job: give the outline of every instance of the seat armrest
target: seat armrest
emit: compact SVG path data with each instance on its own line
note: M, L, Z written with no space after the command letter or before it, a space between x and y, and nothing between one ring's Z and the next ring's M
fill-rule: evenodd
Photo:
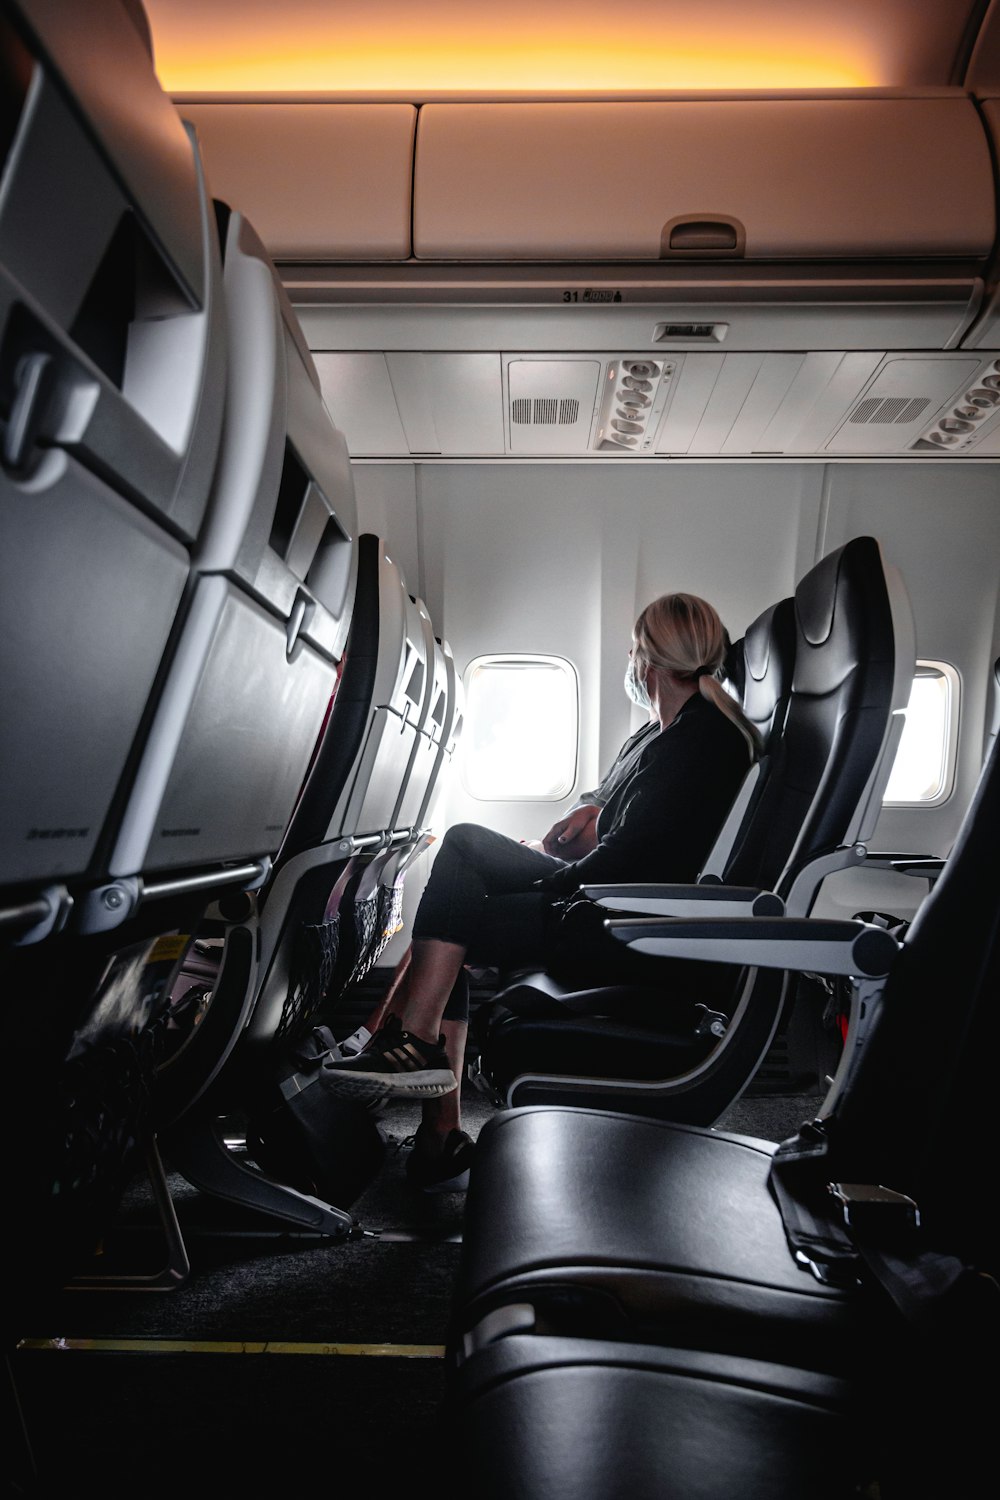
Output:
M612 938L645 955L833 975L870 978L887 975L900 946L885 928L858 921L782 917L673 920L665 922L656 917L611 919L604 924Z
M591 886L582 887L583 894L609 912L624 912L664 918L680 918L708 916L715 918L782 916L785 910L783 900L775 893L754 887L740 887L714 883L688 885L678 884L650 884Z
M898 873L934 881L940 876L944 868L945 860L941 857L893 852L875 851L868 854L864 864L868 866L880 869L892 870Z

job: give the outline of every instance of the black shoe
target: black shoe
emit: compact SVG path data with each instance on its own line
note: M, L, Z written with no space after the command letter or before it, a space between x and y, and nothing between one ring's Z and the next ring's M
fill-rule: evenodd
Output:
M329 1059L323 1066L322 1084L348 1096L369 1100L390 1097L431 1098L442 1096L458 1088L457 1080L450 1067L442 1042L434 1043L427 1042L403 1030L399 1018L392 1015L360 1052L353 1056Z
M454 1128L446 1138L442 1152L434 1153L420 1150L419 1139L406 1161L406 1177L411 1186L425 1192L463 1191L468 1187L469 1171L475 1151L474 1141L464 1132Z

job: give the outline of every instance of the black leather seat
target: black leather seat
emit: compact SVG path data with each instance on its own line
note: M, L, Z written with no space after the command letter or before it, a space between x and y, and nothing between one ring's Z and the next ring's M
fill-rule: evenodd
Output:
M901 727L894 710L905 705L913 670L912 620L903 587L873 538L860 536L825 558L800 582L795 595L796 642L790 695L785 717L767 758L766 775L754 791L719 878L691 887L603 887L584 890L609 917L620 912L735 915L752 911L808 914L824 875L863 858L863 837L872 830ZM706 1124L717 1118L738 1095L763 1059L782 1014L785 986L777 973L718 969L709 978L685 968L644 968L638 982L624 965L621 984L585 990L560 974L521 977L477 1017L477 1075L498 1102L508 1105L563 1101Z
M765 609L748 627L743 637L730 646L724 672L745 714L760 735L760 755L744 783L702 869L699 880L722 878L731 855L734 843L765 787L784 728L792 684L796 637L794 601L790 596Z
M510 1336L485 1349L475 1369L461 1372L457 1381L461 1406L459 1436L448 1436L467 1487L473 1473L477 1494L488 1500L718 1500L842 1500L858 1494L858 1476L871 1470L862 1442L851 1439L851 1391L846 1382L769 1363L678 1348L649 1348L618 1342Z
M676 948L728 940L765 962L873 973L858 989L844 1060L818 1117L781 1146L654 1120L561 1107L518 1109L489 1121L480 1134L467 1205L451 1347L455 1398L471 1438L488 1442L498 1494L513 1474L525 1499L550 1492L533 1486L556 1450L583 1487L592 1454L636 1477L638 1494L757 1494L733 1478L732 1463L755 1476L764 1438L732 1416L724 1370L731 1357L779 1364L805 1402L819 1373L850 1381L856 1405L835 1443L815 1432L806 1441L835 1465L844 1445L872 1439L875 1475L859 1447L851 1483L827 1491L821 1478L798 1493L854 1495L875 1477L885 1497L980 1493L990 1440L989 1395L977 1363L988 1358L997 1331L998 1236L987 1181L992 1153L992 1074L997 1042L996 986L1000 964L1000 868L993 854L1000 821L1000 752L995 746L950 859L898 948L883 930L813 919L678 923L624 919L614 925L625 940L682 929ZM717 1436L716 1448L691 1450L662 1436L689 1418L689 1393L664 1380L649 1401L650 1420L623 1438L614 1414L631 1400L631 1381L680 1349L704 1355L714 1384L700 1403L700 1422ZM585 1398L594 1414L592 1434L582 1433L573 1416ZM802 1430L791 1413L777 1421L797 1452ZM921 1223L916 1227L896 1193L915 1202ZM785 1494L780 1466L772 1493Z
M467 1489L469 1472L485 1500L674 1500L847 1500L862 1493L858 1478L874 1471L863 1437L857 1436L851 1420L853 1391L845 1381L772 1364L686 1349L661 1349L618 1342L510 1336L491 1346L456 1378L454 1398L461 1412L447 1420L451 1448Z

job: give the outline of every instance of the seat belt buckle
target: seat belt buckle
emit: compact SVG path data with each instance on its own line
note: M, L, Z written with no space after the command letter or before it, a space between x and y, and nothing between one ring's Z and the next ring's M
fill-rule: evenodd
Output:
M837 1182L828 1184L828 1189L842 1206L844 1223L849 1231L856 1230L864 1234L866 1228L877 1224L881 1232L913 1231L920 1227L920 1212L917 1202L906 1195L879 1184Z
M697 1019L694 1026L694 1035L698 1038L709 1036L720 1040L725 1037L729 1023L729 1019L724 1013L713 1011L704 1005L699 1003L694 1006Z

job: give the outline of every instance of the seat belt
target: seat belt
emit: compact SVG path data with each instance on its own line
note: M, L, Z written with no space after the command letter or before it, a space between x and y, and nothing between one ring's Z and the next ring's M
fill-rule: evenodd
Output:
M863 1279L865 1267L909 1322L929 1330L947 1325L953 1330L973 1320L980 1334L1000 1319L1000 1286L992 1273L924 1244L919 1208L914 1199L882 1185L833 1181L828 1170L831 1143L821 1125L810 1123L776 1149L768 1182L781 1214L788 1243L798 1264L812 1272L823 1284L847 1287Z

